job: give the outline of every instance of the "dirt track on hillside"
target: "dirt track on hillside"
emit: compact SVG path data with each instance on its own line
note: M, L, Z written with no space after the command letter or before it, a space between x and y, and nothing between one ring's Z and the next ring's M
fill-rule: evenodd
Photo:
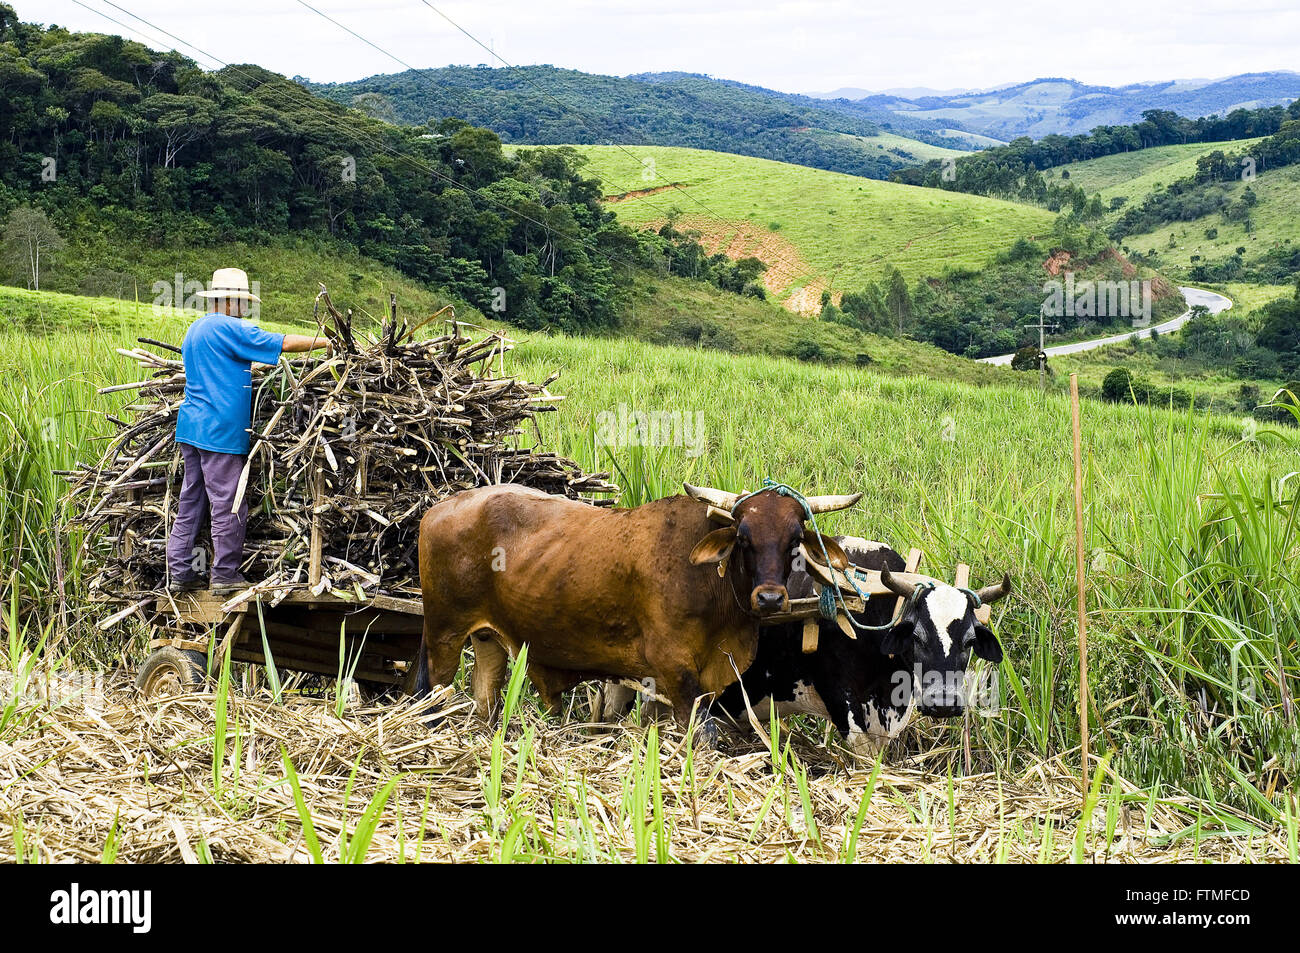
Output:
M688 183L674 182L666 185L658 186L608 195L601 198L601 202L608 205L616 204L633 199L657 194L686 185Z
M818 276L792 243L774 231L750 222L724 222L703 216L681 216L674 225L680 231L698 233L698 241L711 254L722 253L733 260L754 256L769 266L760 279L768 293L778 298L787 310L801 314L817 314L821 306L821 296L828 287L827 282ZM645 227L657 230L665 224L664 219L647 222ZM839 292L834 292L831 296L838 302Z

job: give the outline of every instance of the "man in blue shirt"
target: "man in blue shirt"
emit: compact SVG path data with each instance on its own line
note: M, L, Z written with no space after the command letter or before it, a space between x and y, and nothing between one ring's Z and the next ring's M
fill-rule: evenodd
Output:
M189 326L181 347L186 376L185 396L178 412L176 436L184 464L183 483L167 548L169 590L180 592L201 588L202 551L195 546L205 513L210 511L213 552L209 589L215 593L232 591L248 585L240 574L247 517L247 502L234 509L234 499L250 446L252 388L251 363L276 364L282 352L304 352L329 346L326 338L268 332L258 327L248 316L260 298L250 292L247 274L239 269L217 269L210 290L198 294L213 301L212 310Z

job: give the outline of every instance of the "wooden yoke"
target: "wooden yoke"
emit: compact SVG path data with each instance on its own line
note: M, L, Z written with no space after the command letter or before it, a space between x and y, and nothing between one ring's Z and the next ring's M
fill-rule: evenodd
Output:
M822 564L801 544L798 551L810 575L820 587L834 586L843 596L835 618L840 628L850 639L857 639L857 633L845 613L859 613L865 609L865 600L856 594L860 590L867 598L889 594L893 591L882 584L878 570L859 570L856 585L841 571ZM803 621L801 648L804 654L815 652L819 645L820 597L813 597L790 600L789 609L763 618L766 625L796 621ZM891 574L894 578L906 583L943 584L942 580L920 574L918 570L923 558L923 551L913 546L907 556L904 571ZM707 508L708 520L720 525L732 525L735 519L728 510L709 504ZM964 563L958 563L952 585L958 588L969 588L970 566ZM982 605L975 610L975 617L981 624L988 625L992 607ZM896 597L892 617L896 618L903 609L905 598Z
M905 564L905 573L916 573L923 558L923 552L918 548L912 547L909 551ZM894 609L891 618L897 618L903 610L905 600L900 596L896 600Z
M956 572L953 585L958 588L969 588L970 566L960 562L956 568ZM981 604L975 611L975 617L978 622L984 625L988 625L991 615L991 606Z
M852 613L862 612L865 607L864 599L855 594L860 590L867 598L892 594L891 590L882 583L878 570L859 570L856 588L844 573L816 561L801 547L800 551L809 573L820 587L837 586L842 596L842 607L837 612L837 622L848 637L856 639L858 635L845 615L845 608ZM802 650L806 653L816 651L818 644L817 630L820 619L820 597L815 597L791 600L789 610L766 617L765 621L771 624L803 620ZM924 555L920 549L912 548L909 552L904 571L891 574L894 579L913 584L924 583L943 585L943 581L917 572ZM961 562L956 568L952 585L958 588L969 588L970 566ZM975 611L975 620L987 626L991 617L991 606L981 605ZM903 609L904 598L896 597L892 617L896 618Z

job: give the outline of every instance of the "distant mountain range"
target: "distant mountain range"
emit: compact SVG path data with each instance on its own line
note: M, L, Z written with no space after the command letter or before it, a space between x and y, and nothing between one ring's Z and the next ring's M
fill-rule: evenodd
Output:
M930 120L1005 140L1026 135L1036 139L1049 134L1083 134L1100 125L1128 124L1141 120L1143 111L1151 109L1168 110L1189 118L1226 114L1234 109L1284 104L1300 97L1300 72L1273 71L1238 75L1219 79L1197 79L1142 83L1116 87L1090 85L1063 78L1043 78L988 90L935 91L922 88L873 92L849 87L810 97L830 103L844 103L915 120Z
M1046 78L984 90L932 90L921 87L878 92L847 88L816 96L788 93L699 74L675 72L609 76L544 65L500 68L456 66L379 75L340 84L314 84L295 76L316 93L390 121L421 125L453 117L495 130L507 144L601 144L685 146L776 160L883 180L896 170L944 156L949 149L974 150L1022 136L1087 133L1098 126L1139 122L1145 109L1163 109L1191 118L1289 102L1300 97L1300 73L1286 71L1246 74L1220 79L1175 80L1114 87L1087 85L1071 79Z
M507 144L603 144L685 146L778 160L829 170L885 179L895 169L916 165L948 149L971 150L989 145L988 139L953 129L952 125L845 100L827 101L689 73L650 73L619 77L541 66L515 68L453 67L388 74L340 84L313 84L297 78L316 93L389 120L419 125L452 117L495 130Z

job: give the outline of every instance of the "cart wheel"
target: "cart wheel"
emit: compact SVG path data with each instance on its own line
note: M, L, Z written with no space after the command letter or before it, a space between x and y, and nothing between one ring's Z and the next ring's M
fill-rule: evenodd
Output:
M137 688L147 698L164 697L196 690L202 686L206 678L206 657L197 651L177 649L171 646L163 646L154 650L139 669L135 683Z

